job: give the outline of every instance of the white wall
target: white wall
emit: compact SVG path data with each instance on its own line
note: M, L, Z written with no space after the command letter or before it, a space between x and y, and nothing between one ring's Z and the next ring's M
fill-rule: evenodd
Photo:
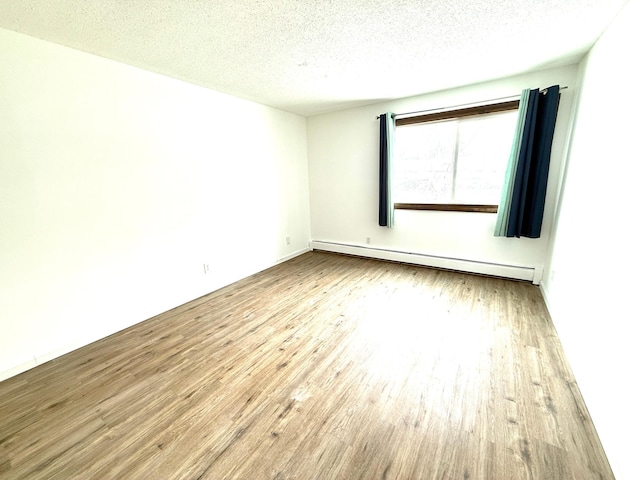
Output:
M0 30L0 379L167 310L306 250L310 232L305 118L276 110L5 30ZM210 264L210 273L205 275L203 264Z
M638 479L637 452L637 433L640 429L640 417L637 406L637 368L640 363L640 356L637 344L640 320L636 279L640 266L638 251L638 176L640 172L640 155L637 144L640 101L637 92L637 75L636 46L640 44L640 2L632 0L605 33L580 66L581 87L577 99L577 109L557 225L550 251L550 263L541 285L564 348L617 479Z
M563 91L552 152L552 161L547 198L555 199L558 175L562 163L567 127L571 110L574 84L577 66L570 66L497 81L322 115L308 119L308 130L312 233L314 240L391 250L495 264L543 269L554 206L554 201L547 201L541 239L510 239L493 237L496 214L475 213L396 210L393 230L378 226L378 123L376 116L387 111L398 113L445 107L514 95L518 96L523 88L545 87L556 83L570 88ZM366 245L367 236L371 243Z

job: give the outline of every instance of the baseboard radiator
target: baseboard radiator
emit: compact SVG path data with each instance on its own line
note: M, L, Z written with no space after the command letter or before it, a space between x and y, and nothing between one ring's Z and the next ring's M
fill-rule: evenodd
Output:
M463 259L438 256L392 250L367 246L313 240L309 243L311 250L324 251L399 262L471 273L482 274L513 279L529 281L536 285L540 283L542 275L542 268L523 266L507 265Z

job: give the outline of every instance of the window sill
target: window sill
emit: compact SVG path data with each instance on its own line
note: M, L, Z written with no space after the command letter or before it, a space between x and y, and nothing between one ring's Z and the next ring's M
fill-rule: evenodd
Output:
M463 204L437 204L432 203L428 204L420 203L394 203L394 209L401 210L421 210L444 211L471 212L482 213L497 213L498 205Z

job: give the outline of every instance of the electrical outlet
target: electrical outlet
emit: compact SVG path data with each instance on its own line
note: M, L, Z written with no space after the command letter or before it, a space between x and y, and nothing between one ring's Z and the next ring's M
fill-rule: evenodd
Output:
M207 263L203 264L203 268L204 274L208 274L210 272L210 268L209 264L205 264Z
M286 241L286 245L290 245L291 241L290 237L288 235L285 240Z
M370 239L371 241L370 237L366 237L366 244L370 244Z

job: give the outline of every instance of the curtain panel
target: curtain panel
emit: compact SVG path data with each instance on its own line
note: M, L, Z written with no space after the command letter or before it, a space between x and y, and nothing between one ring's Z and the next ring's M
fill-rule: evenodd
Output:
M560 97L559 86L555 85L542 91L526 89L522 92L519 111L519 116L509 161L507 166L494 236L540 238L550 162L550 155Z
M379 116L380 135L379 154L379 225L389 228L393 226L394 209L392 195L392 186L393 148L395 132L395 115L391 113L386 113Z

